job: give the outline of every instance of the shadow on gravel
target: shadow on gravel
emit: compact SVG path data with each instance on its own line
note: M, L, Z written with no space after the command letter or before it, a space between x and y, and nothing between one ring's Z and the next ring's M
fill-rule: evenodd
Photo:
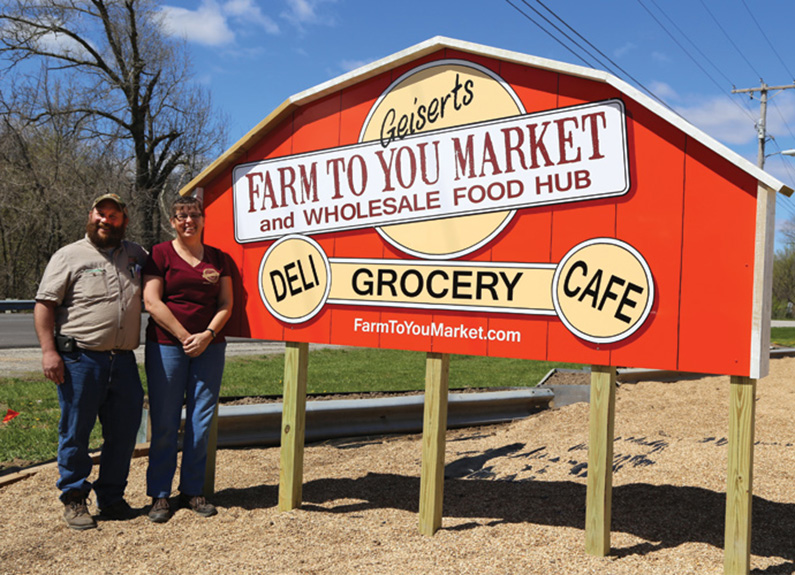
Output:
M725 494L696 487L632 484L614 487L612 532L626 532L644 539L646 543L612 550L612 556L647 555L657 550L675 547L688 542L704 543L723 549L724 540ZM447 479L444 488L444 516L458 518L493 518L487 525L507 523L528 523L584 529L586 485L572 482L521 481L517 482L474 479ZM391 508L418 513L420 478L388 474L369 474L360 479L323 479L307 482L303 488L303 510L311 512L343 514L372 509ZM791 536L795 531L795 504L786 504L755 497L753 503L753 532L752 553L759 556L784 558L788 563L753 572L759 575L790 574L795 564L795 545ZM279 486L262 486L240 490L228 489L218 493L214 500L222 506L252 508L274 507L277 503ZM358 502L329 508L320 505L343 499L354 499ZM450 530L463 530L483 526L479 521L454 527Z
M224 489L217 492L212 496L212 502L217 506L225 508L242 508L247 510L260 509L264 509L274 507L278 504L278 485L262 485L258 486L239 489L235 488Z

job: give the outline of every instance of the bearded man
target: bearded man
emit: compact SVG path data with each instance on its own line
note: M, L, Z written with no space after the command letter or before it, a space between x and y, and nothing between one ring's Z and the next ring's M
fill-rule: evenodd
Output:
M58 250L51 258L45 270L35 299L34 324L42 351L43 374L57 385L61 415L59 429L58 464L60 475L57 483L67 525L74 530L96 528L96 521L87 508L88 496L93 487L101 517L114 520L129 519L138 515L123 498L142 412L143 391L133 351L139 345L141 313L141 271L147 257L146 251L137 244L123 240L128 222L126 205L117 194L105 194L95 199L89 211L85 237ZM103 442L98 479L92 484L88 479L92 469L92 460L89 454L89 438L98 416L102 426Z

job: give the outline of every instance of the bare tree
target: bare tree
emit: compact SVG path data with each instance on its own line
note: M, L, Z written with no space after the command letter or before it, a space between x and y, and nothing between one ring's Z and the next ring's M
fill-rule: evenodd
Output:
M112 147L99 147L80 139L81 125L79 119L63 113L55 113L62 102L68 105L68 90L63 93L58 85L41 86L37 92L13 91L13 96L0 102L0 217L0 297L30 298L50 255L61 245L79 238L85 231L87 206L97 191L111 191L124 185L124 175L120 170L116 152ZM29 119L33 107L48 109L51 121L37 124Z
M169 182L182 175L191 176L197 165L220 150L226 138L223 118L213 113L209 93L192 81L185 44L164 34L157 5L151 0L9 0L0 4L0 57L5 59L7 76L13 79L15 92L40 94L41 87L68 86L68 97L55 106L47 105L46 98L29 99L25 117L30 126L57 121L59 116L79 125L79 140L123 152L120 159L128 173L131 208L138 213L140 241L148 248L160 238L159 200ZM7 86L0 95L5 102L10 99Z

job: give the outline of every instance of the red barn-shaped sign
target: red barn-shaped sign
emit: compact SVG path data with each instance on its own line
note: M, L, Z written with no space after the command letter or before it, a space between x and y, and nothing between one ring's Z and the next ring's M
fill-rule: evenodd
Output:
M791 190L630 86L606 73L448 39L436 38L290 98L182 190L184 194L201 190L207 210L206 241L230 253L240 269L243 290L227 333L254 338L703 372L760 378L768 372L769 282L772 255L775 193Z

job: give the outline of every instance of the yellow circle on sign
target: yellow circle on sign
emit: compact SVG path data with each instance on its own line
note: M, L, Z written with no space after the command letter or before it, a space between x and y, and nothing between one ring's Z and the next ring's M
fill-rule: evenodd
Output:
M648 317L654 298L654 283L649 267L639 252L624 242L610 238L595 238L580 244L568 252L557 267L552 283L553 303L558 315L568 329L581 338L594 343L611 343L624 339L636 331Z
M413 69L395 81L374 106L364 124L360 137L361 142L378 140L384 131L385 121L394 114L412 119L414 126L418 122L416 112L420 108L437 110L433 122L421 120L422 127L413 131L418 133L518 115L526 112L521 101L511 87L492 71L482 66L463 60L439 60ZM476 250L489 242L506 227L515 211L495 212L384 226L377 228L382 237L404 252L415 256L436 259L454 258Z
M313 240L304 236L292 235L280 239L267 250L260 265L259 278L260 295L267 309L277 318L288 323L299 323L309 320L321 310L328 296L330 288L330 266L327 258L321 247Z

